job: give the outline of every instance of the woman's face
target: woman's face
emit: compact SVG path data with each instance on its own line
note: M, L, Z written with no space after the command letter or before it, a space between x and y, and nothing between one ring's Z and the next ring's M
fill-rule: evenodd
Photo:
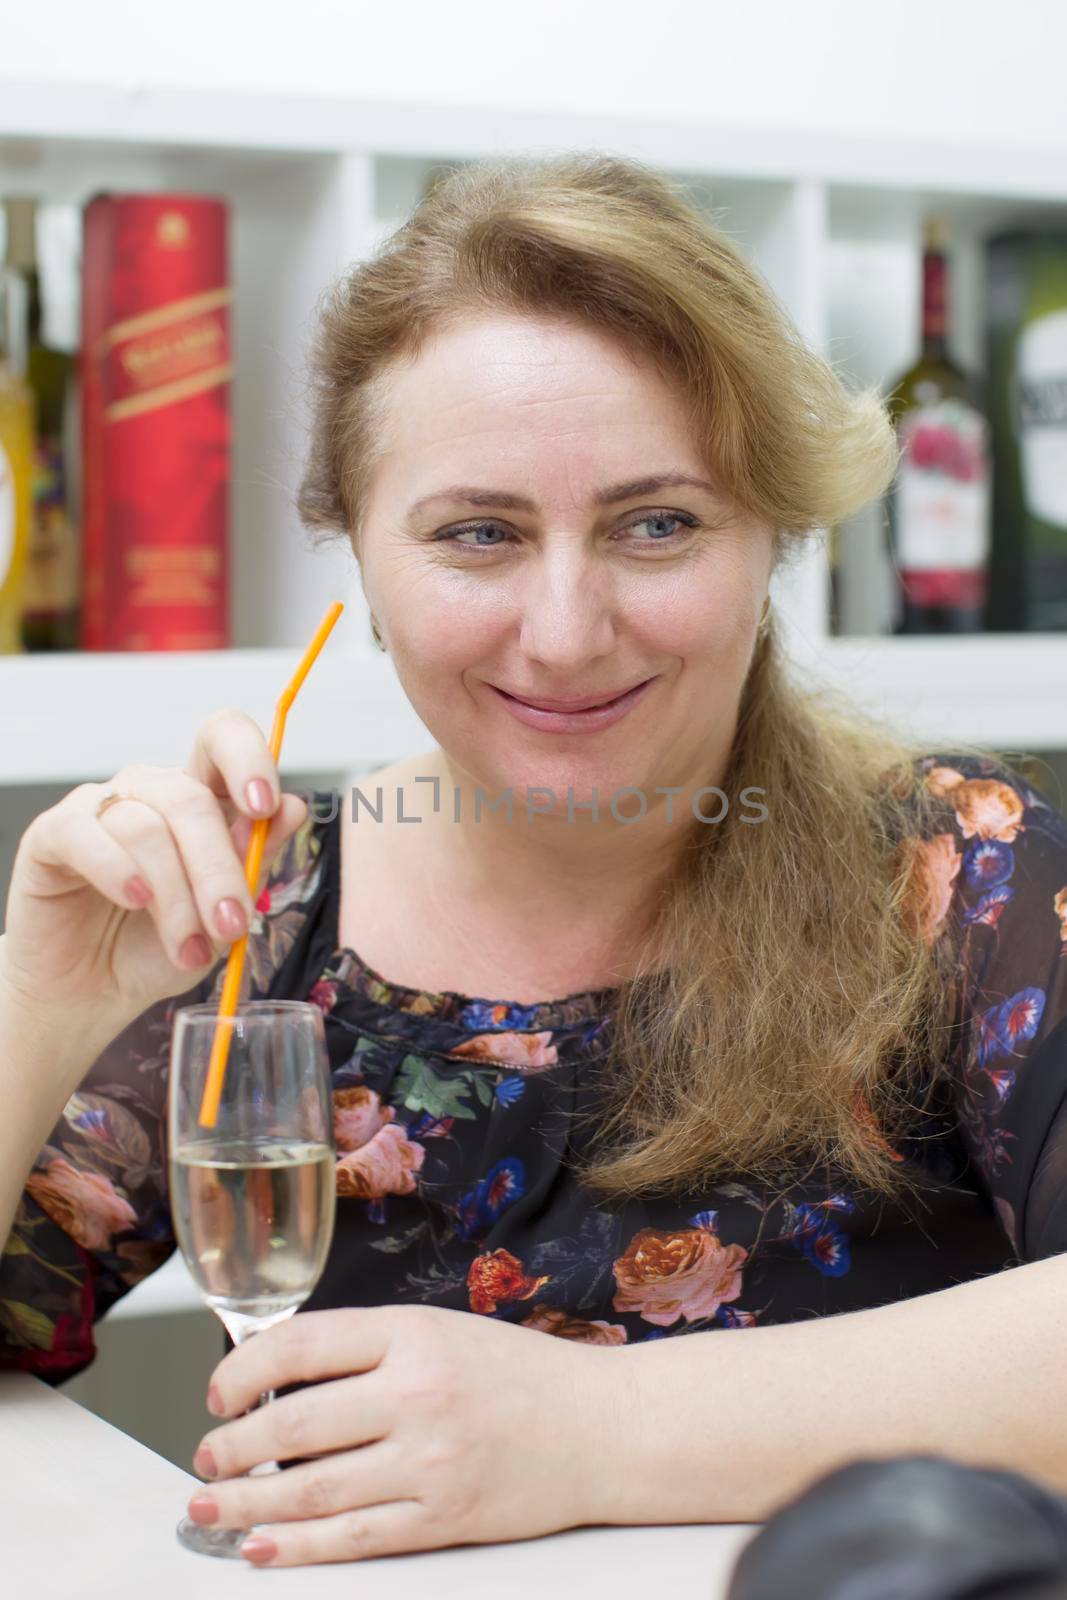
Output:
M371 477L360 554L364 586L402 685L451 765L495 795L510 785L519 803L532 788L552 789L559 813L596 795L602 808L621 787L643 789L652 810L656 786L713 784L728 754L771 566L771 532L736 513L716 491L690 437L680 402L653 366L602 334L566 322L493 313L439 332L415 361L390 376L385 446ZM572 717L527 712L513 700L602 701L645 685L622 709ZM699 481L653 485L670 474ZM618 810L637 810L634 796Z

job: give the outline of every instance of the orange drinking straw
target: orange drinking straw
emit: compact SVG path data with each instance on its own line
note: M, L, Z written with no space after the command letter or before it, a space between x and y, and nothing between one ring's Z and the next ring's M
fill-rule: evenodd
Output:
M215 1126L242 974L248 934L234 942L230 950L219 1006L219 1014L199 1117L200 1126L211 1128ZM306 650L297 670L277 701L269 746L275 765L279 762L286 717L298 691L344 608L339 600L329 607ZM245 874L250 892L254 895L260 871L265 840L270 827L271 818L257 818L253 824L245 864Z

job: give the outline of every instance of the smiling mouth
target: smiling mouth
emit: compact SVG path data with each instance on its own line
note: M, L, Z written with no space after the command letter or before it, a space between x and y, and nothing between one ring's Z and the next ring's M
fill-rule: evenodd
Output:
M534 709L548 712L571 713L601 708L610 705L650 681L646 679L631 685L627 688L604 697L567 701L531 699L509 693L494 685L498 692L510 699Z

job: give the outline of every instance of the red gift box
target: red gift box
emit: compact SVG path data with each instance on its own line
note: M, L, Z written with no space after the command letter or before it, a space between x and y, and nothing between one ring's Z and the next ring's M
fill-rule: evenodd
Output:
M82 278L82 648L88 650L197 650L229 647L229 505L232 357L226 204L216 198L170 194L118 195L98 194L85 209Z

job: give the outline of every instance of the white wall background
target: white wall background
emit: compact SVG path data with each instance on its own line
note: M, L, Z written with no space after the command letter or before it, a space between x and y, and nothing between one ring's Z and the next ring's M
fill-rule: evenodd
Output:
M398 5L375 0L139 0L55 0L36 6L3 3L0 76L187 87L238 88L416 102L595 112L694 121L1067 146L1067 3L1051 0L770 0L540 0L519 7L502 0L408 0Z

